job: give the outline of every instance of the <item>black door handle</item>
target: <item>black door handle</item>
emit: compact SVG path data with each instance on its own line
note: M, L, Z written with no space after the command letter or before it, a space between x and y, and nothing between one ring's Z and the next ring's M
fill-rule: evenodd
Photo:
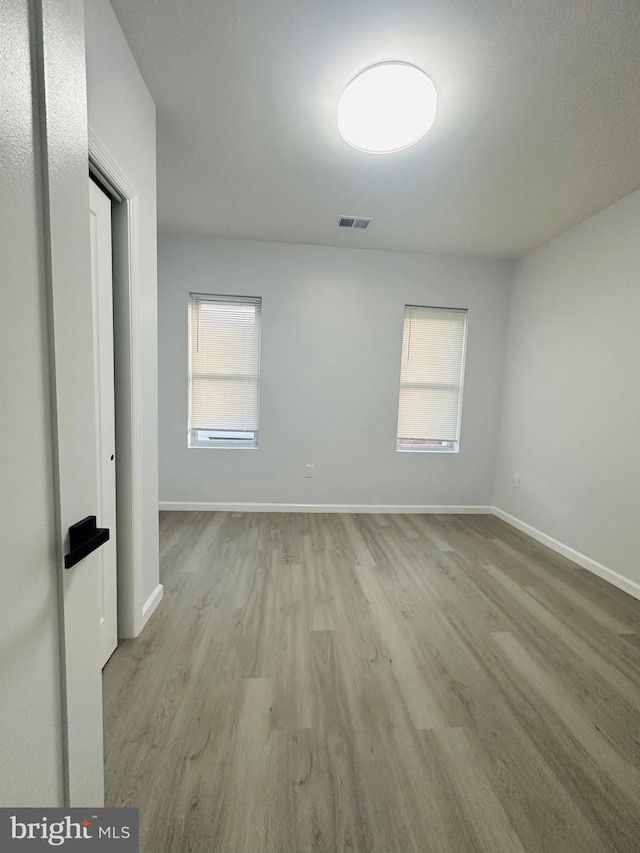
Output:
M69 527L69 543L70 551L65 556L64 563L66 569L69 569L110 539L110 532L108 528L96 528L96 516L88 516Z

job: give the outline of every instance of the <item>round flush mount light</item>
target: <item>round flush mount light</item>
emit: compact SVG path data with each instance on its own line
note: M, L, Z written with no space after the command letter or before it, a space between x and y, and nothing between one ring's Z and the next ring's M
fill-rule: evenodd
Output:
M433 82L421 69L404 62L384 62L370 67L361 72L348 84L338 102L338 128L345 141L353 147L365 152L378 153L388 153L398 151L413 145L423 137L431 127L436 115L437 95Z

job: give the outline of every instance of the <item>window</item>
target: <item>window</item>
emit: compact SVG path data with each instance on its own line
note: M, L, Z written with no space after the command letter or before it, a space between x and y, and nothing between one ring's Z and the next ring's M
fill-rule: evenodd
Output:
M411 306L405 306L397 435L397 449L404 451L458 451L459 445L462 387L466 333L466 310Z
M261 298L191 294L189 308L190 361L189 386L189 447L258 447L258 431Z

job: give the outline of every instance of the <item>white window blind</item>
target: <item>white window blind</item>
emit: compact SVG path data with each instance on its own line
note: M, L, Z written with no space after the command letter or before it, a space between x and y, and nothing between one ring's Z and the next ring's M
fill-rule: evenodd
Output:
M190 402L189 420L190 442L191 446L256 446L258 429L260 346L260 298L214 296L191 294L189 309L190 335Z
M466 310L411 306L405 306L397 436L397 449L428 450L458 450L467 314Z

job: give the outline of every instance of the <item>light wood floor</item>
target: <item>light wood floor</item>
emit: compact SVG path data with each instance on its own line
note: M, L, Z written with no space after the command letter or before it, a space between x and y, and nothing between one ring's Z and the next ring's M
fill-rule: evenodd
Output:
M140 637L120 645L104 672L107 805L140 807L142 850L149 853L176 851L409 851L453 853L597 853L640 850L640 753L639 746L640 660L639 602L489 516L164 513L161 520L161 564L165 598Z

